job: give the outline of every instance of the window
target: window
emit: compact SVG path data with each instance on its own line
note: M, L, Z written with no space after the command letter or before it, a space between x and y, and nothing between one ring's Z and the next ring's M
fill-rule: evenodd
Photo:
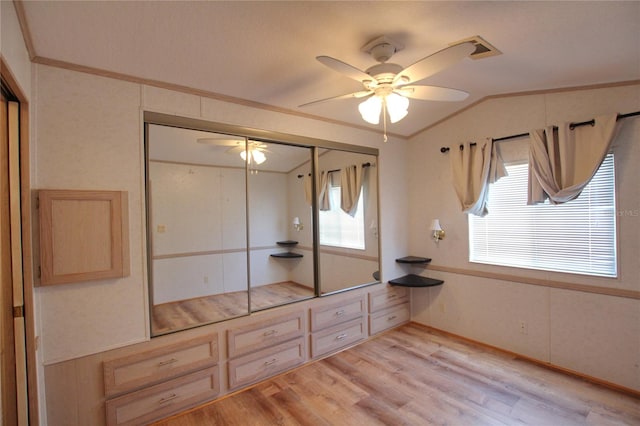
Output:
M558 205L552 205L547 202L539 205L526 205L528 164L515 164L507 165L508 176L491 185L489 191L488 214L484 218L469 215L469 245L471 262L611 277L617 277L614 155L609 154L592 180L577 199Z
M330 197L331 211L319 211L320 233L320 244L322 245L364 250L365 249L363 204L364 190L359 197L356 215L352 217L340 208L341 192L339 185L330 187Z

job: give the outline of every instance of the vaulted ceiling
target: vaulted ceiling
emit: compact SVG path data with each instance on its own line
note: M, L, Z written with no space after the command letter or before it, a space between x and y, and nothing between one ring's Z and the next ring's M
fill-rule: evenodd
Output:
M501 55L475 60L468 58L426 79L420 83L461 89L471 94L462 102L411 101L408 116L387 128L391 134L410 136L438 121L486 97L525 92L633 81L640 79L640 1L573 2L479 1L414 2L392 1L363 2L285 1L18 1L31 55L35 62L84 67L151 82L198 90L235 101L377 129L382 127L364 123L357 110L358 99L338 100L299 108L300 104L363 89L361 84L324 66L314 58L319 55L331 56L363 70L376 63L371 56L360 50L366 43L381 35L386 35L404 46L390 61L405 67L457 41L478 35L501 51Z

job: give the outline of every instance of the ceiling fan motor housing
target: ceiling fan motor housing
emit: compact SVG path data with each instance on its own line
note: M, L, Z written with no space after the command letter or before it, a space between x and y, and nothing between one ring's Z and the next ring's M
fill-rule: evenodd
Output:
M403 70L403 67L397 64L391 63L381 63L368 68L365 72L369 75L373 77L379 84L387 83L391 83L396 75Z

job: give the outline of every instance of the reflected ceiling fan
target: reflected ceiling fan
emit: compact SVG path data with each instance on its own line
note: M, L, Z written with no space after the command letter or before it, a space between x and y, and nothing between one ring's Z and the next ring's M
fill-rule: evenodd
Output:
M269 153L268 145L262 142L251 140L249 140L245 149L245 138L239 139L226 137L220 138L210 137L212 138L198 138L196 142L214 146L220 146L231 147L224 152L231 154L240 154L240 157L250 165L254 163L257 165L261 164L266 161L265 153Z
M326 66L363 84L364 90L319 100L300 105L302 107L333 100L353 98L367 99L359 105L359 110L364 120L372 124L378 124L382 111L386 129L386 113L393 124L406 116L410 98L414 99L440 101L460 101L466 99L469 94L461 90L442 87L414 84L459 62L473 53L477 47L471 42L465 42L448 47L426 57L405 68L397 64L386 62L403 47L386 36L381 36L369 42L362 50L370 54L379 63L370 67L364 72L355 67L339 60L328 56L317 56L317 60Z

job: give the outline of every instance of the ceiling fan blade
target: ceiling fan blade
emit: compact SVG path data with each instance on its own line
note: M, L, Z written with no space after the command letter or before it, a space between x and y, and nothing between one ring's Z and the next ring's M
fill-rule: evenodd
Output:
M196 143L218 146L236 146L244 143L244 139L217 138L198 138Z
M470 42L467 42L445 48L420 60L406 68L395 76L393 83L395 85L403 85L422 80L441 71L446 68L451 66L468 56L477 49L474 44Z
M360 91L358 92L341 95L314 101L300 105L298 107L304 107L315 104L322 103L327 101L352 98L357 98L357 99L365 97L374 93L373 91Z
M230 154L234 154L243 152L247 150L243 144L242 146L238 146L229 148L225 152ZM249 151L258 151L266 153L271 153L272 151L267 148L265 144L265 146L251 146L251 144L248 148Z
M461 90L442 87L417 85L415 86L405 86L394 89L394 92L406 97L416 99L438 101L461 101L465 99L469 96L469 93Z
M236 146L238 147L234 147L230 148L224 152L231 154L243 152L246 150L244 146Z
M327 56L319 56L315 58L323 64L328 67L359 82L370 81L374 79L371 76L365 73L365 72L337 59Z

